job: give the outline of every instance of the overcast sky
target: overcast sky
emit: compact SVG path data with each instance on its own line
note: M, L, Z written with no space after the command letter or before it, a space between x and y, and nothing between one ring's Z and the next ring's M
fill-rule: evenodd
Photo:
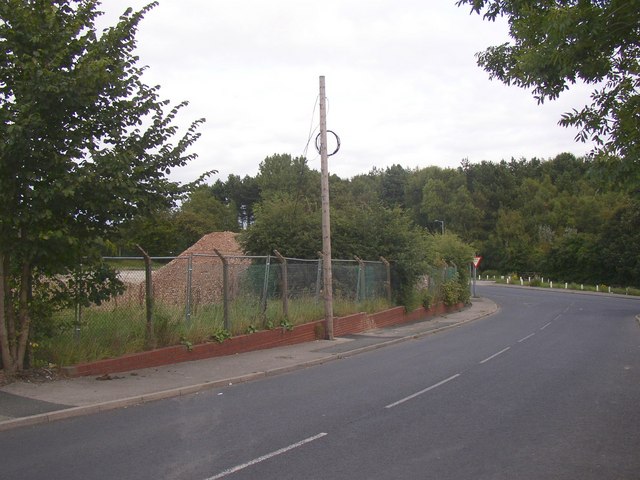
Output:
M177 103L185 99L191 103L179 116L184 125L201 116L207 120L193 149L200 157L172 176L173 180L190 181L211 168L220 172L209 180L226 179L229 174L254 176L262 159L276 153L303 155L310 131L319 127L319 113L316 107L320 75L325 75L328 104L328 127L341 137L341 150L330 159L329 171L345 179L395 164L410 168L431 166L458 167L464 157L473 162L526 157L549 158L566 151L583 156L591 147L573 141L577 131L558 126L561 113L586 104L590 88L576 87L556 101L539 106L530 92L494 81L476 64L475 53L508 40L506 22L491 23L469 13L469 7L456 7L455 0L162 0L143 20L137 37L140 62L149 66L145 82L161 86L161 96ZM129 6L139 10L148 0L104 0L102 21L111 24ZM307 152L310 168L320 170L320 159L313 145Z

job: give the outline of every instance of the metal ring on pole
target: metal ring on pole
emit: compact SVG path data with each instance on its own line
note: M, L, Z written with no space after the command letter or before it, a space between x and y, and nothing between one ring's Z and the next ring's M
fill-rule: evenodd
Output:
M337 145L334 151L330 153L327 152L327 156L331 156L335 154L339 151L340 147L340 139L336 133L330 130L327 130L327 133L330 133L335 137ZM321 135L319 132L315 139L316 147L318 153L321 153L320 143L320 139Z

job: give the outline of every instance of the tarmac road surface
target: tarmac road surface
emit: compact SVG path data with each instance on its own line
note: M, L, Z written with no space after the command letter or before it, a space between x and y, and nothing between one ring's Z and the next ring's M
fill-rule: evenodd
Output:
M52 423L0 432L0 462L5 478L51 479L119 478L136 479L369 479L428 478L439 479L638 479L640 436L640 410L640 329L635 317L640 311L639 300L608 296L583 295L482 285L477 293L500 304L500 312L456 328L280 375L261 378L254 381Z

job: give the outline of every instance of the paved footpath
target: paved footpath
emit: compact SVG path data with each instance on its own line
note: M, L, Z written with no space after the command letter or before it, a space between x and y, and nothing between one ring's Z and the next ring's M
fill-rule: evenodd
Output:
M23 426L32 425L143 403L160 399L190 394L206 389L244 382L312 366L441 331L493 314L499 308L493 301L483 298L474 298L471 306L461 311L405 325L373 330L332 340L321 340L295 345L145 369L99 377L82 377L35 383L19 381L0 388L0 431Z

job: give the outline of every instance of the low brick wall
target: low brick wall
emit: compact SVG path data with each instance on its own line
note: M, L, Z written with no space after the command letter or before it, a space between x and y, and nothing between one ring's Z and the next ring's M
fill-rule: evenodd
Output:
M343 317L336 317L333 322L334 336L339 337L351 334L359 333L376 327L371 325L368 315L364 312L361 312Z
M71 377L107 374L215 357L296 344L313 341L324 334L324 321L320 320L297 326L290 330L279 328L233 337L220 343L214 342L195 345L190 349L183 345L168 347L126 355L121 357L70 366L61 368L64 374ZM462 309L464 305L460 304L452 307L438 305L429 309L420 308L406 313L404 307L397 307L370 315L363 312L343 317L334 318L334 336L339 337L344 335L361 333L371 329L380 328L427 319L434 316Z

